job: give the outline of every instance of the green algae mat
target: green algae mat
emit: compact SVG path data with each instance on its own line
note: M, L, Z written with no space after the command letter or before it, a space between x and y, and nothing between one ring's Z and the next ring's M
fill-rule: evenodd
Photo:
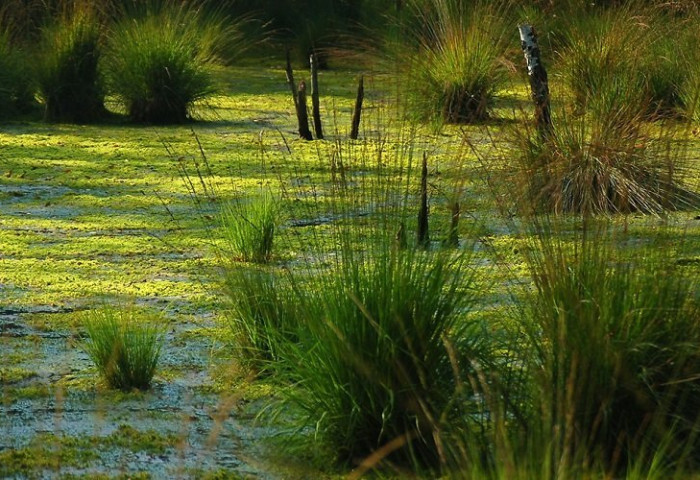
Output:
M333 218L305 218L304 198L316 195L323 178L338 172L324 162L347 136L354 97L355 73L331 71L321 73L327 141L307 143L297 139L291 99L282 68L226 68L219 73L229 92L202 107L195 123L176 126L145 126L124 124L117 120L98 125L57 125L26 121L0 124L0 478L305 478L318 476L277 457L267 441L276 430L254 420L263 399L273 393L269 387L249 384L235 369L212 273L217 269L216 240L211 234L211 220L217 212L200 203L213 183L219 197L242 195L265 185L291 185L297 193L286 220L296 227L324 224ZM158 312L168 324L162 358L153 386L148 392L122 393L108 390L80 345L84 334L80 313L107 304ZM424 136L401 141L401 132L390 148L417 148L445 161L431 170L434 198L450 196L440 188L456 181L468 192L462 206L466 217L479 217L477 212L488 207L486 182L465 178L482 168L477 161L469 172L449 161L489 147L490 135L474 127L468 147L460 139L465 130L457 128L436 133L427 127ZM632 221L624 227L645 236L671 224L665 235L679 235L690 247L681 259L692 268L700 268L700 222L695 211L667 217ZM521 275L520 239L496 220L480 228L484 246L500 252L499 260L511 263L509 274ZM363 133L380 136L392 119L380 112L388 98L369 89ZM492 280L484 295L492 304L507 295L500 277L492 272ZM524 90L507 95L505 109L528 102ZM448 208L433 211L447 226ZM293 256L293 246L281 255ZM356 148L376 148L360 143Z

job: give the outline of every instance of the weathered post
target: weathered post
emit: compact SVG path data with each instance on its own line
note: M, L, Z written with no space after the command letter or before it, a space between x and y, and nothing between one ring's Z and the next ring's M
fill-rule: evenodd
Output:
M424 152L423 157L421 175L420 198L420 206L418 216L417 242L419 246L427 249L430 243L428 226L428 218L429 214L428 209L428 203L427 180L428 176L427 159L427 153Z
M285 70L287 83L290 89L294 101L295 107L295 111L297 108L297 88L294 79L292 65L291 67L290 51L291 50L287 49L286 54L286 68Z
M460 215L460 205L457 199L450 206L451 217L450 222L450 227L447 240L446 241L447 246L454 247L459 247L459 231L458 231Z
M310 54L311 85L312 107L312 112L315 134L317 139L323 139L323 133L320 112L319 87L318 84L318 61L315 53Z
M398 230L395 236L394 243L394 247L398 250L406 250L408 243L405 226L405 222L400 222Z
M353 113L352 120L352 124L350 136L351 139L357 139L359 134L359 129L362 107L364 96L364 77L360 76L358 87L356 100Z
M299 85L296 105L299 127L299 133L300 137L306 140L313 140L312 134L309 128L306 97L306 83L302 80Z
M552 136L552 124L550 110L550 98L549 94L547 73L541 61L540 52L535 31L531 25L523 24L518 26L521 41L521 45L525 58L527 66L532 98L535 104L535 116L536 126L542 140L546 140Z

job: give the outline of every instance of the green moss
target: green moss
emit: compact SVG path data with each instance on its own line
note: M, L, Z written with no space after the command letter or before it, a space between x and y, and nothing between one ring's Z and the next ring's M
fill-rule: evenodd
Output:
M99 441L105 447L127 449L134 452L145 452L155 455L161 455L166 453L169 449L174 448L178 440L177 435L165 435L153 430L139 430L129 425L121 424L116 431Z
M32 478L45 476L41 472L47 470L58 470L63 467L74 467L83 466L87 463L98 458L97 454L94 450L92 440L88 437L75 437L47 434L38 434L26 447L6 449L0 452L0 476L9 476L30 474Z
M2 366L4 367L0 367L0 384L11 384L19 382L33 377L38 374L34 371L19 367L12 367L10 366L6 367Z
M6 398L13 399L37 399L50 397L52 394L51 390L47 384L35 384L29 386L17 388L7 388L5 391Z

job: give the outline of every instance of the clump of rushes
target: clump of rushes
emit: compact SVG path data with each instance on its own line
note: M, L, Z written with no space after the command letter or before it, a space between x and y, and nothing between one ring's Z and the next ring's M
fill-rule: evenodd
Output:
M468 314L474 303L473 275L467 268L464 256L433 255L419 250L377 247L372 254L346 249L332 270L311 269L306 278L292 272L293 287L304 316L303 331L298 344L284 349L282 368L296 388L287 400L302 411L301 428L313 428L319 440L334 450L342 461L361 459L374 453L376 462L386 457L396 461L416 461L422 465L438 465L444 461L446 431L468 427L467 423L478 416L473 402L469 401L471 388L465 379L486 356L488 342L481 328Z
M288 284L273 271L240 267L236 268L229 264L222 272L222 288L227 302L229 322L237 354L236 358L241 364L259 372L265 371L270 362L278 361L280 357L278 350L280 342L295 342L297 338L295 322L298 314Z
M189 119L197 103L213 95L217 90L212 69L219 61L218 53L230 47L232 40L240 37L238 30L239 23L205 9L196 3L171 1L158 6L150 4L141 11L124 19L115 26L110 34L108 70L109 87L126 109L132 121L154 123L181 123Z
M34 103L34 93L32 76L22 57L23 53L12 45L9 31L0 31L0 116L7 117L28 111Z
M229 255L231 259L248 262L259 263L267 263L271 259L276 229L280 222L279 199L275 198L268 189L256 196L236 200L223 206L219 217L224 241L224 255Z
M89 7L80 8L76 7L60 15L56 21L42 31L40 49L38 80L39 91L45 104L45 119L49 121L90 122L102 118L105 114L103 82L98 68L101 56L101 24Z
M555 119L555 134L545 142L533 131L518 136L515 147L519 148L521 165L518 174L529 201L521 204L540 212L593 214L602 213L626 213L633 212L656 213L666 210L678 209L697 204L699 196L684 186L683 150L671 148L676 134L672 127L665 127L653 133L643 121L642 114L630 112L623 104L616 109L615 94L600 98L598 111L573 118L567 114Z
M559 55L562 74L572 93L579 109L596 111L598 97L614 95L619 103L629 109L635 106L633 114L642 113L648 117L654 118L683 113L684 101L681 92L690 64L690 52L694 51L694 45L688 38L689 22L680 20L658 8L631 5L572 16L565 34L564 44Z
M409 101L412 108L420 116L450 123L471 123L483 121L488 118L494 95L503 83L507 73L504 58L506 35L506 23L500 10L485 3L474 5L463 2L453 2L446 0L433 0L417 4L418 15L423 26L420 30L419 47L408 73L411 78L410 82Z
M149 388L158 363L163 343L164 328L162 319L157 316L144 316L131 309L105 307L91 312L85 316L85 328L88 336L83 343L84 349L96 365L100 373L111 388L127 391L135 389L144 390Z
M527 301L531 311L523 325L533 352L527 366L535 383L532 419L544 423L543 436L551 441L551 465L555 470L575 462L580 466L602 464L612 471L626 468L628 462L645 463L641 457L673 444L687 460L697 454L699 385L697 378L700 367L700 305L697 300L698 279L677 265L665 250L653 247L627 257L600 228L584 224L583 233L572 240L566 238L553 222L544 222L537 226L533 247L528 251L527 259L536 290Z
M588 102L604 95L611 89L615 92L626 94L625 98L618 98L623 104L637 106L644 102L645 95L642 77L638 73L638 64L648 48L650 32L645 32L642 18L625 9L606 9L572 17L565 31L565 46L559 54L562 74L574 97L577 106L582 109L589 107Z

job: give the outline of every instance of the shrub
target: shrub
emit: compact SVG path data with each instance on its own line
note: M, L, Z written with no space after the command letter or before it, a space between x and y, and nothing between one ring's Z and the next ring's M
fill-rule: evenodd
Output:
M280 212L278 206L279 201L268 190L249 199L239 199L222 207L220 219L225 245L224 255L230 254L232 258L248 262L261 263L266 263L271 259L276 229L280 222Z
M107 307L90 312L85 319L87 337L83 344L84 349L96 365L102 376L110 387L127 391L133 389L148 389L157 367L163 342L164 332L161 319L153 316L141 317L135 311Z
M573 241L564 239L562 233L545 221L536 233L536 240L527 257L536 291L527 301L530 308L524 330L532 347L532 362L527 364L536 386L533 402L532 422L544 424L543 437L551 439L552 466L562 462L582 462L580 466L601 463L608 469L625 469L628 461L645 462L644 456L670 446L697 440L697 405L700 400L700 386L697 381L700 364L700 305L697 300L697 279L677 265L669 255L657 246L625 257L604 234L588 225Z
M95 15L87 9L81 10L77 9L59 17L58 21L43 30L40 48L40 60L38 84L40 93L45 103L45 119L51 121L88 122L97 120L105 115L104 94L101 76L98 68L101 56L100 33L101 27Z
M231 38L237 38L238 23L232 22L225 17L206 13L205 9L195 4L172 1L157 7L150 6L128 17L116 25L110 36L108 75L111 89L125 107L131 119L137 122L164 123L181 123L190 118L195 105L218 91L211 68L219 62L217 54L231 47Z
M418 12L423 28L419 30L419 48L408 74L412 77L410 83L410 101L413 108L420 117L437 119L450 123L470 123L482 121L488 118L494 95L505 79L505 72L503 56L505 51L506 23L498 9L480 4L476 6L466 6L462 3L443 0L433 0L421 6Z

